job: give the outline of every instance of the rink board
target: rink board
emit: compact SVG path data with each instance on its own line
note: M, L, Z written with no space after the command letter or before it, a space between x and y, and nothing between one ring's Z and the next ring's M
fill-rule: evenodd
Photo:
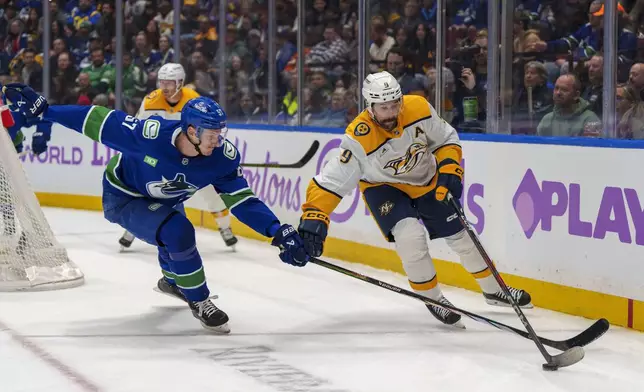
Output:
M462 200L469 218L496 264L509 283L530 290L537 306L591 318L605 317L616 324L644 330L644 234L644 199L644 185L633 173L644 164L640 148L537 144L521 139L496 138L488 136L464 141L465 192ZM229 139L237 145L244 163L270 162L289 163L298 161L314 140L320 141L320 148L312 160L303 169L244 169L244 174L255 193L271 207L282 221L297 225L309 181L329 159L337 154L341 136L338 131L307 128L303 131L243 125L229 129ZM39 157L28 154L22 158L30 180L43 205L100 210L101 179L103 170L113 151L71 131L55 126L49 151ZM344 199L333 216L325 255L402 273L402 266L391 245L384 241L357 189ZM456 263L458 259L441 240L432 242L430 247L442 283L476 290L474 280ZM201 227L215 228L214 218L202 210L206 205L198 195L187 203L191 220ZM260 237L238 221L234 229L241 235L256 238Z

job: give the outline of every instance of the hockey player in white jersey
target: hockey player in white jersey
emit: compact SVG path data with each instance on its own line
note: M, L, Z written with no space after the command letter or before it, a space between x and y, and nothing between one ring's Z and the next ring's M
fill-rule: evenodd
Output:
M465 269L471 273L481 287L486 301L493 305L510 306L508 300L458 219L455 212L445 201L448 192L457 199L461 198L463 171L461 164L462 152L457 132L435 113L434 109L424 97L402 94L398 81L389 72L380 72L368 76L364 82L362 92L367 107L347 128L342 140L340 154L331 160L310 183L298 231L303 239L308 253L316 257L322 254L329 223L329 216L344 196L352 192L358 184L371 213L386 239L395 243L396 250L401 259L411 287L418 293L434 300L450 304L441 291L426 239L426 231L431 239L444 238L451 249L458 254ZM445 324L460 325L460 315L439 307L427 305L431 314ZM522 290L510 288L511 294L521 307L532 307L530 295Z
M144 98L136 117L142 120L154 115L171 120L179 120L184 106L190 100L200 96L197 92L184 86L186 75L182 65L175 63L169 63L164 65L159 69L158 76L159 89L153 91ZM197 195L205 201L209 210L216 220L220 234L226 245L233 249L238 240L232 231L230 214L223 201L211 185L200 190ZM126 231L119 240L122 250L130 247L134 239L134 235ZM183 209L183 205L178 208Z

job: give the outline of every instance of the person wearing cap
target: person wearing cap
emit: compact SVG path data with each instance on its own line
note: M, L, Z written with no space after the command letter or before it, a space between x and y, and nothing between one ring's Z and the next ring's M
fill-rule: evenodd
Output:
M589 7L589 23L588 23L569 36L547 42L539 41L525 49L529 52L533 51L555 53L566 53L571 50L575 61L586 59L603 50L603 18L605 9L602 0L594 0ZM633 60L637 51L637 38L635 34L625 28L619 22L618 27L618 58L622 60L626 59ZM624 7L618 2L618 21L623 22L627 16Z

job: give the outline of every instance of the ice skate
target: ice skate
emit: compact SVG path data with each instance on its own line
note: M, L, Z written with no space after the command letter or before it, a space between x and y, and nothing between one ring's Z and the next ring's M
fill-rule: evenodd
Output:
M461 321L461 315L444 308L438 306L430 305L425 305L433 316L440 321L445 324L464 329L465 327ZM452 305L443 295L437 301L444 304Z
M231 247L234 251L235 249L235 245L238 241L237 237L234 235L230 227L225 227L227 228L220 228L219 230L220 234L226 245L226 246Z
M518 289L508 286L510 293L517 304L522 308L533 308L530 294L523 290ZM487 303L494 306L510 307L511 305L505 293L501 289L497 293L493 294L483 293L484 296Z
M195 302L191 301L187 301L195 318L197 318L206 329L214 332L226 334L231 332L227 323L229 319L226 313L216 307L209 298L205 300Z
M120 252L123 252L130 247L135 238L134 235L127 231L126 231L119 240L119 244L121 245L120 250Z
M159 279L157 286L157 291L162 293L179 299L187 303L189 303L185 297L178 287L174 284L170 283L165 277Z
M188 302L183 294L177 286L171 283L164 277L159 279L159 280L154 290L160 293L170 296L174 298L179 299L187 303ZM212 295L207 299L217 299L219 295Z

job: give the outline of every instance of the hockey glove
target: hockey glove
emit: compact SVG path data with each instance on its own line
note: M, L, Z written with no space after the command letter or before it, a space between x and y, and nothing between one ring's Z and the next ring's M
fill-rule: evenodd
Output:
M36 130L33 134L32 139L32 150L34 155L39 155L47 151L47 144L51 137L51 130L52 124L50 123L43 122L37 124Z
M272 245L280 248L280 259L284 262L291 265L301 267L307 264L310 258L305 249L302 239L293 226L284 223L278 230L271 243Z
M464 170L455 160L448 158L439 162L437 170L438 174L437 185L435 193L436 200L444 202L448 191L449 191L455 199L460 199L463 191L463 186L462 182Z
M327 236L328 231L328 227L330 220L328 215L323 212L313 210L311 211L306 211L302 216L298 230L304 242L304 246L308 254L314 257L318 257L322 255L324 242Z
M4 86L2 89L5 101L9 106L12 111L17 111L25 115L28 121L37 118L44 113L48 106L47 100L45 98L30 87L24 84L18 83L12 83Z

